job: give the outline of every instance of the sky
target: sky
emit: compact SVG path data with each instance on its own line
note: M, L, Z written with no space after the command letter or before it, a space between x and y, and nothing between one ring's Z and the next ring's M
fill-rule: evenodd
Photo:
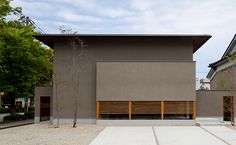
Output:
M58 28L62 25L75 31L82 34L93 33L100 34L104 33L113 34L208 34L212 35L212 38L194 54L194 61L196 61L196 78L202 78L206 76L209 70L208 65L220 59L236 32L236 14L235 12L236 4L235 0L15 0L10 4L14 7L19 6L23 8L23 14L30 17L41 29L48 34L53 33L60 33Z

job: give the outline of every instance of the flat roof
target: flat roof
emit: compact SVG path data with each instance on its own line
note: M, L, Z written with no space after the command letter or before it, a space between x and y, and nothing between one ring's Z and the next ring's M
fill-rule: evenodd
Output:
M193 47L193 53L197 51L206 41L211 38L211 35L205 34L201 35L195 34L197 35L192 34L188 35L190 34L35 34L37 35L33 35L36 39L42 42L52 48L55 41L59 40L63 40L67 38L75 37L88 38L92 37L107 38L105 37L114 38L123 37L127 39L130 38L134 38L136 37L144 39L153 38L159 39L162 38L182 39L192 39Z

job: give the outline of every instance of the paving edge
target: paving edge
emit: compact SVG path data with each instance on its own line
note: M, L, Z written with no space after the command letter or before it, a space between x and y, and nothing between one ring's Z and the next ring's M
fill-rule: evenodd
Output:
M155 139L157 145L160 145L157 137L156 130L155 132L155 127L152 126L152 129Z
M198 126L205 131L218 139L222 141L228 145L232 145L229 143L225 140L219 137L213 133L209 131L201 126Z

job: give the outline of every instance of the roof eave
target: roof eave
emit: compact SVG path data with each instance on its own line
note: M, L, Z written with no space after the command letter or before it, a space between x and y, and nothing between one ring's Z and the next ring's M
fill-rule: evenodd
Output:
M188 38L192 39L193 49L193 53L194 53L205 43L213 36L209 35L186 35L178 34L180 35L174 34L37 34L32 36L36 38L36 39L42 42L52 48L54 47L54 44L55 40L71 37L79 37L77 36L84 37L160 37L177 38Z

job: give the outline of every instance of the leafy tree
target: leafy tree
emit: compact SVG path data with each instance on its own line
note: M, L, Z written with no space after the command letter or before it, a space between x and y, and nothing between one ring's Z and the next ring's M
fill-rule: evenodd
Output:
M199 89L200 90L209 90L208 87L207 87L203 84L202 83Z
M43 47L40 42L34 40L32 35L37 33L32 26L27 26L23 24L19 21L6 21L5 17L12 13L20 12L21 8L12 8L9 4L11 0L0 0L1 3L0 8L0 70L0 92L4 92L4 97L7 97L10 101L11 115L15 115L15 101L16 97L20 97L33 96L33 91L35 86L51 81L52 71L52 63L51 59L53 53L51 49Z
M13 13L13 14L20 13L21 12L21 8L19 7L14 8L10 6L10 2L13 0L0 0L0 19L3 20L4 20L6 16Z
M232 65L225 68L221 73L224 73L224 75L222 74L218 83L219 83L218 85L219 89L224 90L229 90L234 91L236 86L236 76L235 74L236 70L235 66L236 62L236 53L234 52L230 52L226 57L227 63ZM231 125L233 126L235 125L234 110L233 104L234 106L233 99L228 98L224 101L224 105L225 111L230 112L231 115L230 116ZM227 100L229 101L226 101Z

